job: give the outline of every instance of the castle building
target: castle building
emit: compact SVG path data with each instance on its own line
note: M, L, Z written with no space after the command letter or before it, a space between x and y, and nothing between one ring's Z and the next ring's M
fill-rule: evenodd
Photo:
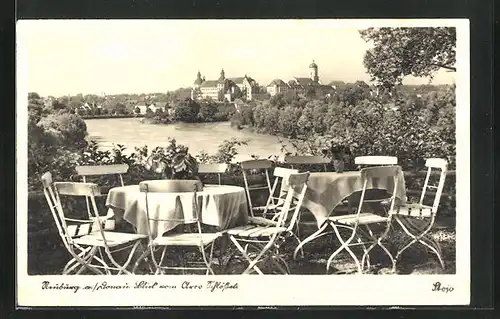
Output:
M285 94L291 92L298 95L304 95L308 86L320 86L321 84L319 80L318 72L318 68L317 64L313 61L309 66L309 77L294 77L286 83L280 79L276 79L271 82L266 88L267 92L272 96L278 94Z
M196 80L195 79L191 93L191 99L198 99L209 98L215 101L221 101L225 99L232 102L235 98L244 97L248 100L252 100L252 96L258 89L258 85L256 81L246 75L244 77L234 78L226 78L224 70L222 69L218 80L205 80L205 77L202 77L201 73L198 71Z

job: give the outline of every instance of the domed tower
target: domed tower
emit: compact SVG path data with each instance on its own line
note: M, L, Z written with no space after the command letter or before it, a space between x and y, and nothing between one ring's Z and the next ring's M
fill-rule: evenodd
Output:
M309 66L309 72L311 80L315 83L317 83L319 82L318 71L318 67L313 60L311 64Z
M222 69L220 73L219 81L224 81L225 79L225 73L223 69Z
M217 87L219 91L224 91L225 87L225 73L223 69L222 69L220 73L220 76L217 83Z
M196 80L194 82L194 88L199 88L199 86L203 83L203 79L202 79L200 71L198 71Z

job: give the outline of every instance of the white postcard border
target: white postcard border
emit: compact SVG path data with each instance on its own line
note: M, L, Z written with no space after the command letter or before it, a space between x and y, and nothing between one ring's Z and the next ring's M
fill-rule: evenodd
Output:
M292 306L323 305L351 305L355 306L378 305L467 305L470 299L470 136L469 23L468 19L440 19L342 20L337 19L332 22L341 26L355 26L360 28L383 26L448 26L457 28L457 57L456 88L457 106L456 111L457 139L456 248L456 275L387 275L383 276L365 275L332 276L314 275L266 276L235 275L231 276L32 276L27 274L27 171L26 167L27 151L27 79L29 72L26 57L27 44L24 35L41 21L20 21L17 25L17 89L16 130L17 142L16 153L17 183L16 187L17 253L17 305L26 307L45 306L198 306L288 305ZM77 292L67 289L62 290L42 289L44 280L54 284L65 284L81 287ZM228 282L233 288L211 290L206 282L211 280L223 283ZM451 289L447 293L432 291L436 281ZM159 284L152 288L132 288L139 281ZM201 285L202 289L181 287L186 280L192 286ZM113 289L109 286L126 284L131 288ZM160 286L176 285L175 289ZM316 23L326 23L324 19ZM103 288L104 281L108 288Z

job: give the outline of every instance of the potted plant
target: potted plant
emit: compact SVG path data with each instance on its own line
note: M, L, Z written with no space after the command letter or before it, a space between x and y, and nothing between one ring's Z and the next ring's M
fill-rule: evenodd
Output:
M323 155L331 159L334 166L335 172L341 173L344 172L346 164L348 164L350 160L351 156L351 152L349 147L344 144L340 139L331 139L329 147L323 149L322 151Z
M198 179L198 162L194 157L189 154L188 148L182 145L177 145L175 139L169 139L169 144L166 148L156 147L146 161L144 165L146 169L154 172L160 175L161 179L174 179L179 180Z

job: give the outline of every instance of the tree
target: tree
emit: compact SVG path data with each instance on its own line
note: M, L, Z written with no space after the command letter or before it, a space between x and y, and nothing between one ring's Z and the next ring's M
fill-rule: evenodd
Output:
M198 116L201 122L212 122L216 120L216 115L218 110L217 105L213 102L202 101L200 104L200 108L199 111Z
M184 122L193 123L197 121L198 114L200 109L200 105L195 101L189 98L184 99L186 100L181 101L175 105L174 112L174 121L180 121Z
M141 111L139 107L135 107L134 112L134 113L139 114L141 113Z
M41 98L39 94L35 92L29 92L28 95L28 99L31 100L37 100Z
M431 77L441 68L456 72L455 64L456 60L456 29L449 27L405 27L403 28L370 28L360 31L362 39L368 42L373 42L374 46L365 53L363 62L373 81L377 81L380 86L389 88L402 83L403 76L412 75L418 77Z

